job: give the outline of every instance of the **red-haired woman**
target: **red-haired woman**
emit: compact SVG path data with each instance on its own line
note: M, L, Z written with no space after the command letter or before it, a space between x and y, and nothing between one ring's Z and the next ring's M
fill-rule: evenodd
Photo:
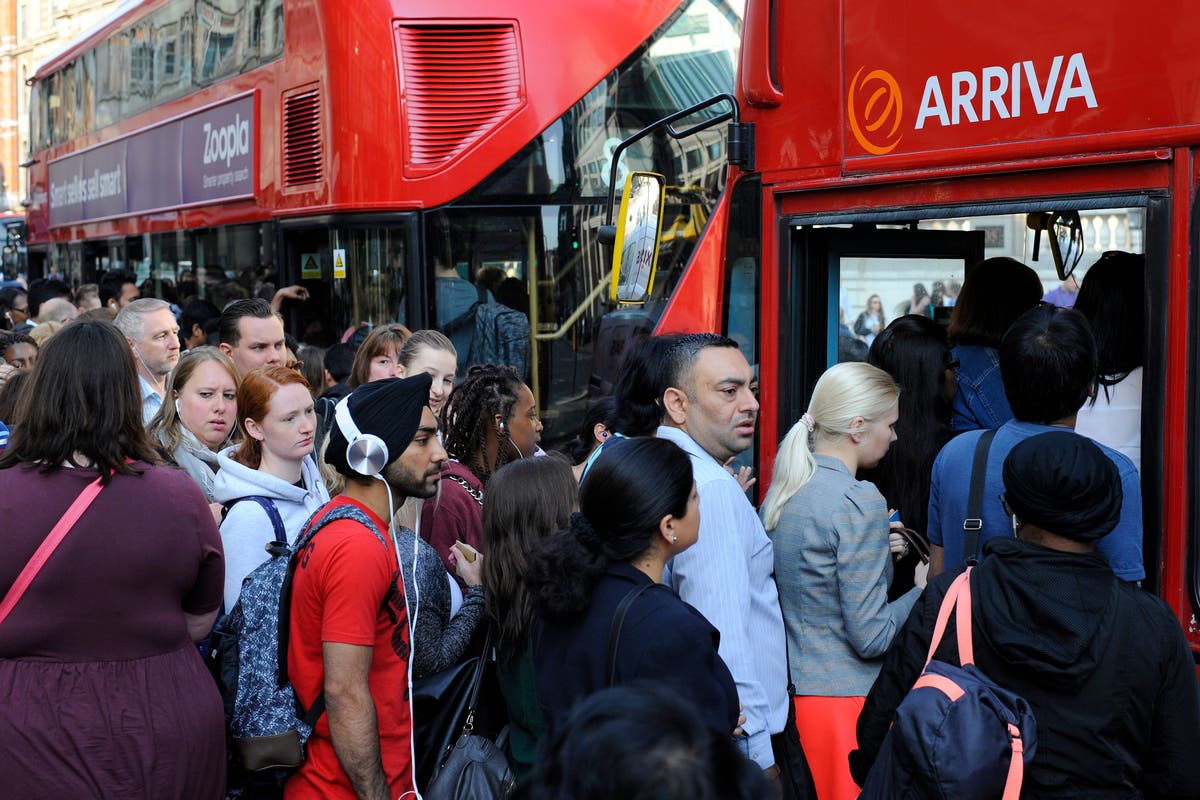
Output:
M313 401L306 380L295 370L277 366L248 372L237 391L237 408L243 442L218 453L219 469L213 489L215 501L226 504L228 511L220 529L226 556L225 609L231 610L238 597L243 579L269 556L264 547L276 537L276 527L281 525L289 543L293 543L307 518L330 499L312 455L316 423Z

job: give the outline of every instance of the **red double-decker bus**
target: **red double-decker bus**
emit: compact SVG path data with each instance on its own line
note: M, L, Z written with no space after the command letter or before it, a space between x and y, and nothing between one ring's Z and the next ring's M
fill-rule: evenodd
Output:
M1137 332L1145 352L1140 438L1147 584L1174 608L1194 648L1200 649L1200 469L1197 321L1200 107L1194 102L1200 82L1200 16L1183 0L1158 0L1137 5L1102 0L1065 15L1031 0L986 5L860 0L818 4L747 0L737 91L743 121L754 124L756 169L731 169L718 225L709 227L660 327L666 330L723 330L737 338L759 366L763 401L757 464L766 479L780 438L805 409L815 380L847 347L840 320L851 326L872 295L879 295L887 320L909 310L915 291L949 299L968 268L986 256L1011 256L1035 267L1047 291L1061 288L1047 242L1056 221L1072 220L1079 281L1102 252L1114 249L1146 254L1146 329Z
M723 190L725 171L723 128L678 143L665 135L645 140L619 160L619 174L648 167L668 176L670 237L653 298L643 309L619 312L607 301L608 267L597 243L614 145L649 121L733 86L742 10L735 0L440 0L149 0L123 12L38 70L32 82L30 194L27 207L30 271L89 283L110 268L134 269L146 293L181 299L195 295L222 303L299 282L311 299L284 306L290 332L302 341L326 346L357 325L399 321L411 327L445 327L479 299L498 299L527 316L532 346L525 370L551 434L570 434L592 384L605 382L627 333L652 330Z

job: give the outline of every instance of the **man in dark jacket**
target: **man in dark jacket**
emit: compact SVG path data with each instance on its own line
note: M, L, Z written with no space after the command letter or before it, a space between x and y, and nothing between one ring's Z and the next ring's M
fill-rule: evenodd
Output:
M998 537L985 546L989 556L971 575L975 664L995 682L1027 699L1037 720L1038 746L1024 779L1021 798L1200 798L1200 760L1195 757L1200 735L1200 685L1178 621L1163 601L1117 578L1093 545L1118 523L1121 505L1121 482L1117 468L1091 440L1066 431L1040 434L1015 445L1003 464L1004 500L1016 530L1016 538ZM933 579L891 647L858 721L858 749L850 754L852 773L861 786L877 755L898 706L923 669L940 604L959 569ZM934 657L958 665L956 637L946 633Z

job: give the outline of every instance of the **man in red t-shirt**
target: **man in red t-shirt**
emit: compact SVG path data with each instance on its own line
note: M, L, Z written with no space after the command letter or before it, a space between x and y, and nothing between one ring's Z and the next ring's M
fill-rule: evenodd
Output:
M409 497L430 497L435 493L441 465L448 456L437 438L437 422L428 405L431 377L425 373L406 379L392 379L363 384L339 404L325 459L346 478L345 489L322 510L352 504L367 514L387 540L386 547L367 527L353 520L338 520L321 529L298 555L291 601L287 669L300 701L309 708L323 689L327 708L308 741L306 761L284 787L287 800L349 799L388 800L415 795L411 747L412 727L409 699L410 630L399 564L387 519Z

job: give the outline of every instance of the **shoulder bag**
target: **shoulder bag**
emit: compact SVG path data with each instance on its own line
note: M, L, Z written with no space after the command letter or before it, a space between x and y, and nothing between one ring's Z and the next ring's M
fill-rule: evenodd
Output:
M102 490L100 477L86 487L71 505L39 546L0 602L0 624L4 621L25 593L29 586L61 542Z
M983 530L983 494L986 475L987 460L991 445L996 433L996 429L989 429L980 436L975 449L969 488L967 515L963 523L963 560L966 566L976 566L980 560L981 537Z
M504 746L507 736L507 726L493 739L476 732L476 714L479 709L480 691L486 669L490 664L494 628L489 624L482 652L475 661L466 708L466 716L458 736L442 753L433 771L432 777L422 796L427 800L502 800L510 795L515 783L515 777L504 753Z

